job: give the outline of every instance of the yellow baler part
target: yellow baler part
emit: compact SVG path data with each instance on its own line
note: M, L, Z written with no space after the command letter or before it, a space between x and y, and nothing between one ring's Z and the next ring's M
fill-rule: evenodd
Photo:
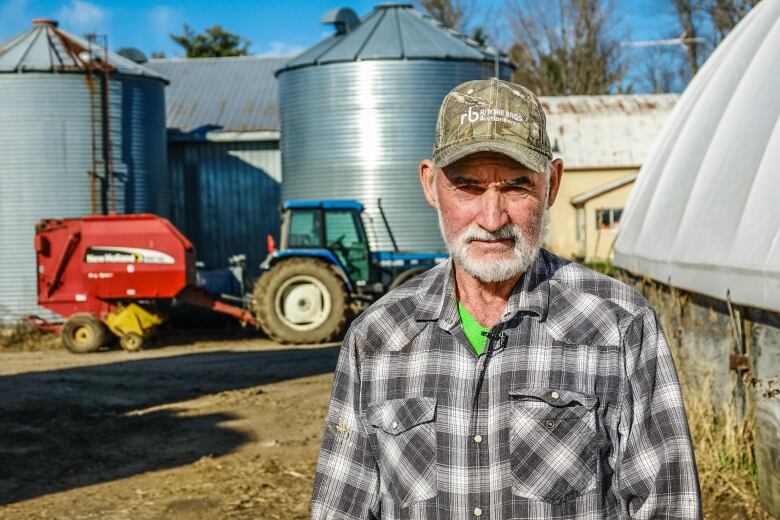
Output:
M161 324L163 320L160 316L150 312L135 303L132 303L106 315L104 320L109 329L116 335L120 337L131 332L138 334L143 337L150 330L156 326Z

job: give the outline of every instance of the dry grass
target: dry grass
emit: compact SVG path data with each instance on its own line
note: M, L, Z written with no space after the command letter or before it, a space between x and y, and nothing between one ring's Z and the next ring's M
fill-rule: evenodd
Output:
M27 323L21 323L5 327L0 327L0 351L45 351L63 348L59 336L53 333L44 333Z
M733 405L725 405L719 409L714 409L709 401L711 378L706 378L702 385L695 385L686 380L685 374L680 373L690 430L693 441L700 481L705 518L728 519L772 519L759 504L754 455L754 432L755 417L750 411L742 421L737 419L737 411Z

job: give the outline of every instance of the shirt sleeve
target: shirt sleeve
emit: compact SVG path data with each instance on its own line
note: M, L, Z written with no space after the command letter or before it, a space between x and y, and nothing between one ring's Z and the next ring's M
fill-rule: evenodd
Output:
M681 392L672 356L654 310L649 308L635 317L625 333L623 358L624 368L620 407L619 442L616 464L616 489L622 518L653 519L699 519L702 515L697 471Z
M312 501L312 520L364 520L379 518L379 476L378 469L369 444L366 428L361 418L359 365L353 330L349 330L342 346L336 370L315 477Z

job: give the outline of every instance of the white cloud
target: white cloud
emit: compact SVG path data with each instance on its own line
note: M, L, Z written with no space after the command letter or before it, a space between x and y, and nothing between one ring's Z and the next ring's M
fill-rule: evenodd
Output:
M106 9L95 4L82 0L71 0L68 4L61 7L58 13L59 18L64 28L73 32L106 32L106 24L110 16L110 12Z
M292 44L280 41L271 41L266 47L264 51L257 53L258 56L293 56L299 54L305 50L305 47L300 45Z
M170 55L179 48L174 46L168 34L181 32L184 19L184 15L182 10L163 5L157 5L146 12L146 17L148 21L148 30L143 32L143 37L136 42L136 45L148 47L150 51L164 51Z
M158 5L151 9L148 15L152 28L157 32L166 32L174 28L179 25L182 18L182 14L180 10L163 5Z

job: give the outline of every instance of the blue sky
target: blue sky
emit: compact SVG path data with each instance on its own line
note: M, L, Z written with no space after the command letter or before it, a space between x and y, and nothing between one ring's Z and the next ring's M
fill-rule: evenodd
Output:
M362 16L382 0L253 0L213 1L175 0L161 2L157 0L0 0L0 41L28 28L33 17L44 17L57 19L64 30L77 34L92 32L109 35L110 48L136 47L148 54L154 51L164 51L168 57L182 54L181 50L168 37L169 32L180 33L183 22L199 30L216 23L231 31L247 37L252 43L250 50L252 54L292 55L317 42L331 32L318 22L324 12L332 7L349 6ZM658 11L660 2L650 0L618 0L616 4L621 28L627 28L634 40L669 36L673 30L673 22L667 14ZM495 16L500 16L504 2L500 0L483 0L482 7L491 8Z

